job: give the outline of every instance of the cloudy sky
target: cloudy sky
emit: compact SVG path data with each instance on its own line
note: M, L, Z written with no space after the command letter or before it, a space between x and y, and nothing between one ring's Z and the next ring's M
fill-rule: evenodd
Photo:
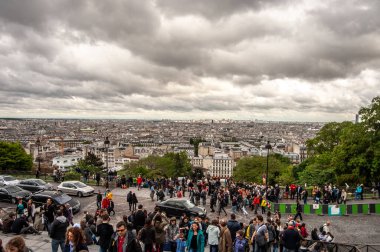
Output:
M380 0L323 0L319 1L285 0L116 0L1 0L0 5L0 117L97 118L160 119L198 119L209 118L252 119L298 121L335 121L352 120L360 107L368 105L372 98L380 94Z

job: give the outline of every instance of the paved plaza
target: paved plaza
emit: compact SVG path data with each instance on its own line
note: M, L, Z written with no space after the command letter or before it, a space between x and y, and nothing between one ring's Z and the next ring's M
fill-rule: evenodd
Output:
M318 227L328 220L330 220L332 224L331 229L332 234L335 236L335 242L341 243L360 244L376 244L380 243L380 216L374 215L345 216L333 217L325 216L305 215L303 219L307 226L307 229L310 234L312 227ZM128 205L126 201L126 194L131 190L136 193L139 203L137 204L143 204L144 207L148 212L153 211L156 201L152 202L149 196L149 189L143 189L138 192L137 188L123 189L117 188L112 191L113 192L116 215L111 217L111 224L115 225L118 221L122 220L122 216L126 214L129 215L130 213ZM28 235L24 236L29 247L36 251L51 251L50 239L45 231L42 235ZM83 216L83 211L87 210L91 213L95 213L96 209L96 197L86 198L87 205L82 205L81 212L75 215L74 222L78 223ZM244 218L242 214L237 214L237 220L241 222L248 223L250 218L254 216L253 212L249 211L249 218ZM211 220L217 217L217 213L211 213L209 208L207 205L208 216ZM230 206L225 209L228 213L227 217L223 214L219 217L228 219L230 216L231 208ZM5 235L1 233L4 244L13 236L10 235ZM90 251L98 251L98 247L95 244L89 247ZM282 222L284 222L286 217L282 215Z

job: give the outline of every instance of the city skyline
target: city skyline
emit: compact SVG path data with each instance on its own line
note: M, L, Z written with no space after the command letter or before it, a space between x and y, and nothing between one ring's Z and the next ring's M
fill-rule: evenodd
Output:
M58 1L41 0L33 1L0 1L0 118L102 119L159 120L216 119L311 122L354 121L360 107L369 105L373 97L380 95L380 16L380 2L374 0L354 1L278 1L212 0L208 1L162 0L141 1L133 0L105 2L101 1Z

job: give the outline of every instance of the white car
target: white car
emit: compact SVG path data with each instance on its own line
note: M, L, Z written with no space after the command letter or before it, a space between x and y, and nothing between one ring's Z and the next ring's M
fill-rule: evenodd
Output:
M83 183L79 181L64 181L66 182L62 182L57 188L57 191L65 193L71 195L75 195L79 197L88 196L93 194L94 192L94 188Z
M1 175L0 178L0 186L11 185L18 185L20 181L12 176L10 175Z

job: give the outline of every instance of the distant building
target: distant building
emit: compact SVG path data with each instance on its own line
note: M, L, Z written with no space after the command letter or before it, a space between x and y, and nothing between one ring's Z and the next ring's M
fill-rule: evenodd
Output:
M233 168L234 168L236 164L232 158L226 154L218 153L213 156L209 156L203 157L204 156L192 157L190 159L190 163L191 163L193 167L201 167L206 170L210 176L215 177L225 178L230 177L233 175Z
M56 167L58 167L59 170L64 171L68 171L70 167L72 167L78 164L78 161L82 159L82 156L80 155L64 155L66 156L62 156L54 157L52 161L52 165Z

